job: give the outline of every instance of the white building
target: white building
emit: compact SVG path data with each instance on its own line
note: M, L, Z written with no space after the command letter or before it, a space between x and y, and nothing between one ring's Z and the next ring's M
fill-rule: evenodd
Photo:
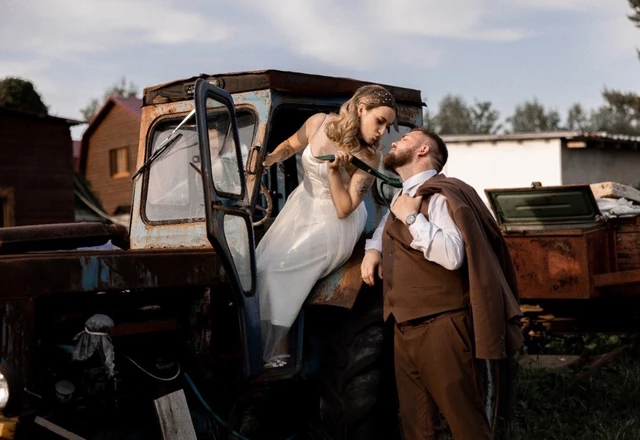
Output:
M449 151L449 159L443 170L445 175L459 178L473 186L486 202L485 188L505 188L528 187L534 182L539 182L544 186L612 181L633 186L640 186L640 137L635 137L609 134L604 132L592 133L570 132L549 132L545 133L523 133L504 135L465 135L443 136Z

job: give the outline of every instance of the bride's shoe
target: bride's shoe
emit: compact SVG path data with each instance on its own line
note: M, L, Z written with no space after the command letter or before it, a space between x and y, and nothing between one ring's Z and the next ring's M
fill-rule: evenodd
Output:
M278 368L286 366L291 355L287 354L282 354L280 355L274 356L271 360L265 363L263 368Z

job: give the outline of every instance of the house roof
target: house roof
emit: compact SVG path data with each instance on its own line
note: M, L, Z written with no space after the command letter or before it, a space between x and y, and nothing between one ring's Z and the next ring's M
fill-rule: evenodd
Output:
M83 122L76 120L49 115L39 113L16 109L0 106L0 113L11 114L16 116L34 119L39 119L62 123L70 126L83 124Z
M119 97L111 97L112 100L139 118L141 118L141 111L142 101L140 98L132 97L125 98Z
M555 132L525 133L485 135L471 134L473 135L456 135L442 136L443 140L448 144L457 143L469 143L488 142L493 143L511 141L544 140L560 139L566 142L566 146L570 148L583 148L588 146L599 147L624 147L636 149L640 146L640 136L634 136L601 132L559 131Z
M134 97L130 98L125 98L112 96L107 99L103 105L90 120L87 127L82 136L79 159L79 169L82 174L84 174L86 167L86 158L89 139L104 118L114 106L118 106L124 109L133 117L141 121L141 110L142 100Z
M270 89L285 93L292 93L319 96L350 96L358 88L371 82L347 78L277 70L251 71L214 74L204 74L151 87L145 88L143 93L144 105L152 105L156 103L185 100L193 98L193 86L196 79L202 78L225 90L230 93L238 93L250 91ZM384 84L380 84L389 90L399 104L420 105L425 105L422 101L421 92L418 90Z

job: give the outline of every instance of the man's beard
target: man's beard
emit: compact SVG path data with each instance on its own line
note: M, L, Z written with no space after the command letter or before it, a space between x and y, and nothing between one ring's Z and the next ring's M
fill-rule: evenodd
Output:
M382 163L385 169L389 171L395 172L398 168L403 166L410 162L412 156L413 150L405 150L399 153L396 151L388 153L383 159Z

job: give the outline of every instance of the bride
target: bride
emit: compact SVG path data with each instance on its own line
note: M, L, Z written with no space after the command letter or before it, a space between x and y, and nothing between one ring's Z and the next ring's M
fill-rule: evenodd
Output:
M285 339L311 289L317 281L347 261L365 226L367 214L363 201L375 178L352 165L352 158L357 157L374 169L378 168L381 154L378 143L388 127L396 118L394 97L384 88L376 84L360 87L349 100L342 105L338 114L316 114L310 117L299 130L265 157L265 168L303 151L301 159L304 171L304 180L291 194L280 213L256 248L257 268L257 290L259 296L264 360L267 368L286 366L288 356ZM316 157L334 153L336 159L331 162L319 161Z

